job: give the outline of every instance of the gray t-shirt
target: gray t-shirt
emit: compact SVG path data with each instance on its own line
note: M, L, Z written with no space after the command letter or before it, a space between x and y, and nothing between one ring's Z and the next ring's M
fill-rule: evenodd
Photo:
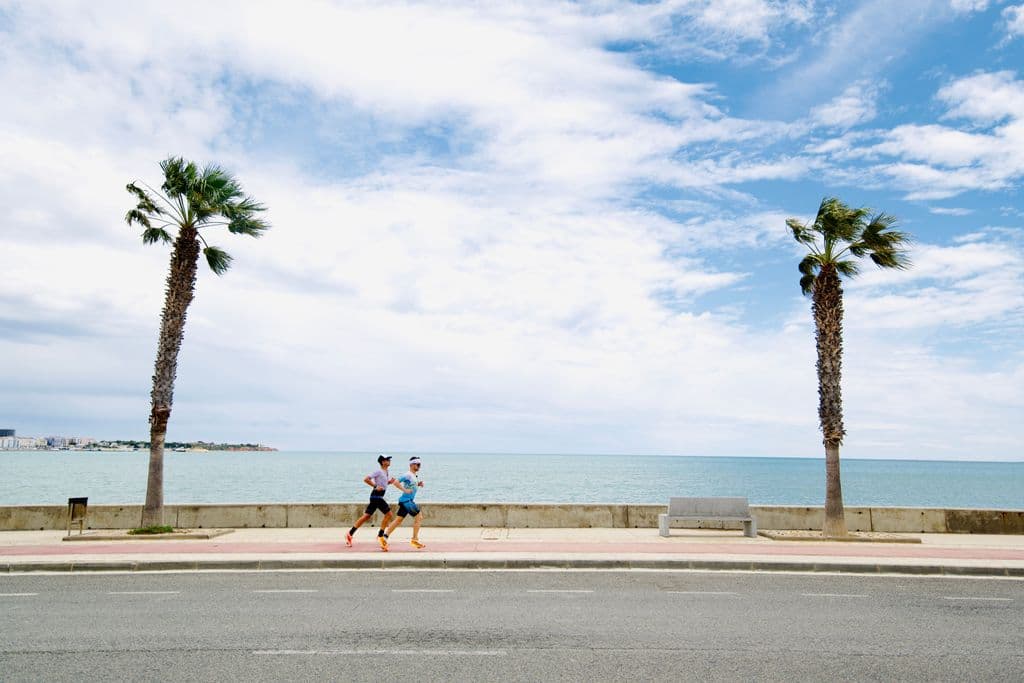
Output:
M373 496L383 497L391 477L385 470L379 468L368 475L374 483L375 488L370 495ZM378 491L377 489L383 489L382 491Z

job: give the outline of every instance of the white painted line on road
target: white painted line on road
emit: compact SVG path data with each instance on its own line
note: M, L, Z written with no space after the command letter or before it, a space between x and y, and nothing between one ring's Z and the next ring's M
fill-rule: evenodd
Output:
M392 589L392 592L399 593L451 593L455 592L454 589Z
M254 590L251 592L258 593L315 593L319 591L312 589L264 589L262 590Z
M988 597L969 597L947 596L942 596L944 599L954 601L958 600L967 601L986 601L1007 602L1011 602L1014 600L1010 598Z
M23 597L38 596L38 593L0 593L0 597Z
M685 595L709 595L732 596L738 596L738 593L734 592L718 591L664 591L667 593Z
M593 593L594 591L590 589L532 589L526 591L529 593Z
M823 593L818 594L810 593L803 593L802 596L807 597L828 597L851 598L865 598L868 596L864 594L845 594Z
M109 595L166 595L179 594L181 591L112 591L107 593Z
M503 650L380 650L254 650L253 655L290 656L326 655L365 656L495 656L503 656L508 653Z

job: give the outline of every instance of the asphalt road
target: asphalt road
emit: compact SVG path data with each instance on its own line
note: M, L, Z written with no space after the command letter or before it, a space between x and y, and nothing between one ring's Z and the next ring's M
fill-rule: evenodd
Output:
M1024 581L1016 580L740 573L654 572L362 571L342 572L176 573L0 576L0 680L303 680L696 680L1024 680Z

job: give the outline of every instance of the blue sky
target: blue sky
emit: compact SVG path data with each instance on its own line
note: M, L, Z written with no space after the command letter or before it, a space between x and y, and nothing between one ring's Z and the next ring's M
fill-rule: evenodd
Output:
M169 439L262 442L295 449L821 456L810 302L800 295L796 266L802 254L785 229L786 217L810 218L824 195L894 214L916 239L910 272L865 272L846 286L844 391L848 457L1024 460L1024 238L1020 189L1024 160L1024 5L1013 0L863 0L689 0L637 3L233 3L124 6L105 2L0 2L0 198L7 209L0 223L0 425L24 433L143 439L168 251L146 246L123 222L131 179L159 183L157 161L171 154L225 165L268 207L273 229L258 241L210 233L236 260L224 278L201 272L180 361Z

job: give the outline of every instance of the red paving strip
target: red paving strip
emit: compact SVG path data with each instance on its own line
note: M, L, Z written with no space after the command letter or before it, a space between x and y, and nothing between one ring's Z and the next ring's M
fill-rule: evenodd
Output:
M804 542L797 544L673 543L603 543L483 541L427 543L428 548L416 551L405 542L395 539L389 553L535 553L646 555L655 554L798 556L931 559L1024 560L1024 549L929 546L900 544L877 544L855 543L825 546ZM82 542L45 545L0 547L0 556L33 556L183 554L253 554L257 555L347 553L380 553L376 545L364 542L348 549L343 543L306 542L222 543L199 541L147 541L140 542Z

